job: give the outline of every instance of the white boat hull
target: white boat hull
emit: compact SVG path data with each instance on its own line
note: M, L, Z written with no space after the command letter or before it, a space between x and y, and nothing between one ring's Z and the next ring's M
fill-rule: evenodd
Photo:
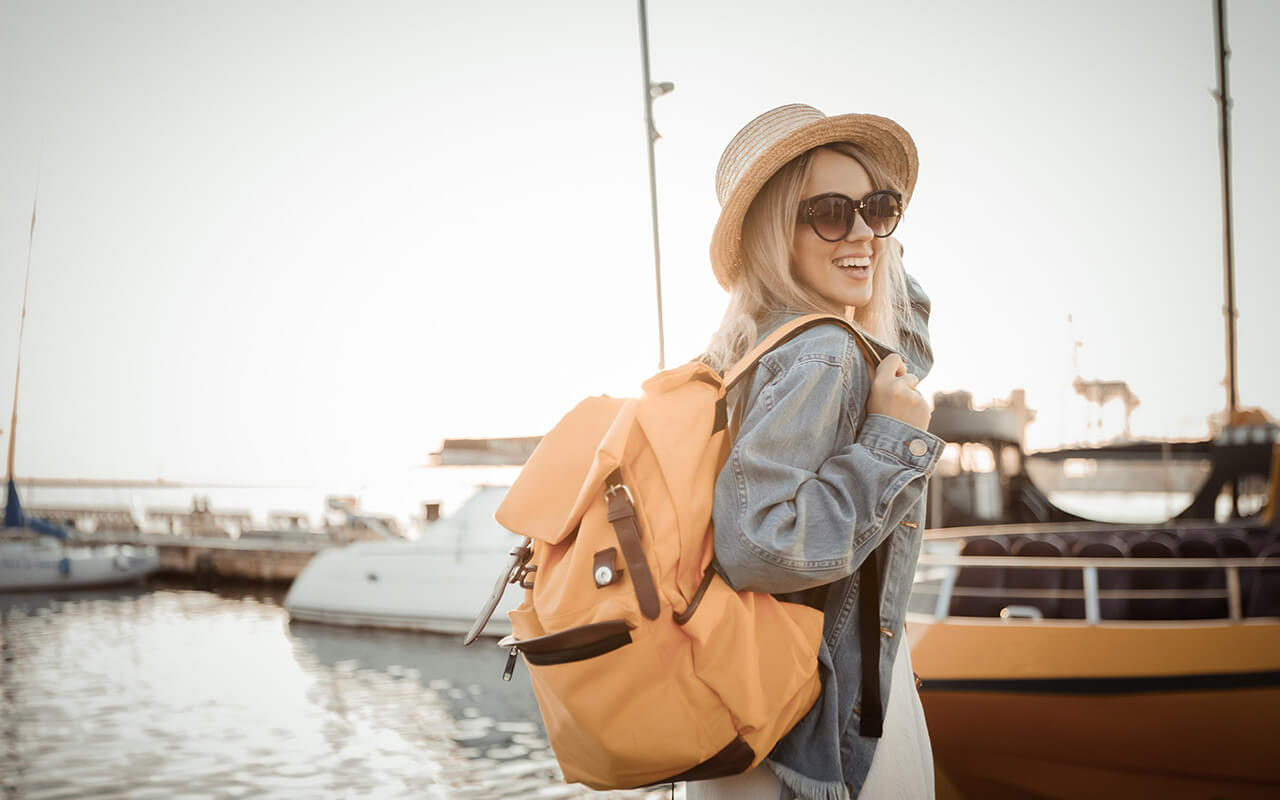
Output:
M0 541L0 592L86 588L125 584L142 580L159 568L159 557L155 548L124 545L84 546L64 546L51 539Z
M295 620L345 625L397 628L448 633L465 633L484 604L507 557L506 553L480 552L456 554L432 552L414 543L365 543L324 551L314 557L291 587L283 605ZM505 613L519 604L524 592L510 587L485 633L499 635L512 632Z
M493 511L505 493L505 487L487 487L461 507L456 515L434 524L420 541L363 542L318 553L293 583L283 604L294 620L344 625L380 627L459 634L467 632L490 594L509 557L509 551L522 540L493 522ZM484 633L499 636L512 632L506 613L521 603L523 590L509 586Z

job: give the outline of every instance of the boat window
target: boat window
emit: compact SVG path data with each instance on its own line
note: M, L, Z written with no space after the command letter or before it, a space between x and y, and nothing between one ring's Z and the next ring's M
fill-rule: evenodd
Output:
M1011 476L1020 474L1022 470L1022 459L1021 452L1018 446L1009 444L1002 446L1000 456L1000 471L1003 476Z
M935 475L942 477L954 477L960 473L960 444L953 442L946 445L938 463L935 469Z
M1089 458L1067 458L1062 463L1062 472L1065 477L1070 478L1091 478L1095 476L1097 472L1097 460Z
M979 473L995 472L995 457L991 447L983 443L968 442L962 445L960 455L960 467L964 472Z
M1261 513L1267 502L1269 489L1268 481L1259 475L1245 475L1240 478L1240 488L1237 503L1240 517L1246 518ZM1215 503L1215 518L1220 522L1224 522L1232 518L1232 484L1226 483Z

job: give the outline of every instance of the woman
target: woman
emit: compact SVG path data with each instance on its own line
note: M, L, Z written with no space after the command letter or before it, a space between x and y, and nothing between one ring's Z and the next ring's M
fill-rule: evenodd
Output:
M914 144L906 131L888 119L869 115L826 116L809 106L791 105L768 111L747 125L728 145L716 173L722 211L712 241L712 265L718 280L730 293L729 307L707 353L714 368L724 369L785 320L812 312L836 313L855 323L889 353L873 372L849 332L834 323L810 328L764 357L747 385L731 398L737 430L732 451L717 481L714 513L716 557L724 578L736 589L772 592L823 609L822 691L814 707L776 746L762 766L742 776L687 785L689 800L762 798L933 797L933 774L928 739L902 628L923 529L924 488L945 444L927 432L930 408L914 387L932 364L927 335L928 299L902 268L900 247L890 236L909 200L918 169ZM865 687L858 609L859 571L869 558L880 568L879 663L866 674L877 675L884 734L877 736L872 712L863 731L861 705L865 694L874 702L877 687ZM869 605L872 630L876 606Z

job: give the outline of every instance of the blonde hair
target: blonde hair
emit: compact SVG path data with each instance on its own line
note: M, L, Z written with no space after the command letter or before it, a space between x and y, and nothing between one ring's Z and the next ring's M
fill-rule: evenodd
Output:
M796 213L812 162L811 154L822 148L853 158L865 169L875 189L903 189L891 174L861 149L851 143L837 142L806 152L776 171L753 199L743 221L741 233L742 268L730 291L730 299L719 329L712 336L705 358L712 367L722 372L738 360L756 343L762 322L771 314L829 312L829 306L820 296L795 279L792 263ZM901 258L902 246L890 236L876 254L873 292L870 301L863 308L845 307L844 317L894 349L900 345L900 329L909 311L907 283Z

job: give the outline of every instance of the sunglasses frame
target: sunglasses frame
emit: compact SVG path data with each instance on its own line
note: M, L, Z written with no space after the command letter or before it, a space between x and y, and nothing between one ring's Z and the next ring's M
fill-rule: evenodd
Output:
M840 241L848 237L854 226L856 217L861 215L870 228L870 225L864 213L869 204L867 199L880 195L888 195L894 198L898 206L898 212L894 219L893 226L884 234L873 233L874 238L886 238L892 235L902 218L902 198L899 192L889 189L873 190L856 201L843 193L833 192L819 194L802 201L795 222L808 224L816 235L824 241L833 242ZM847 225L842 235L834 239L828 239L819 232L813 219L815 202L831 197L839 197L854 205L854 213L849 217Z

